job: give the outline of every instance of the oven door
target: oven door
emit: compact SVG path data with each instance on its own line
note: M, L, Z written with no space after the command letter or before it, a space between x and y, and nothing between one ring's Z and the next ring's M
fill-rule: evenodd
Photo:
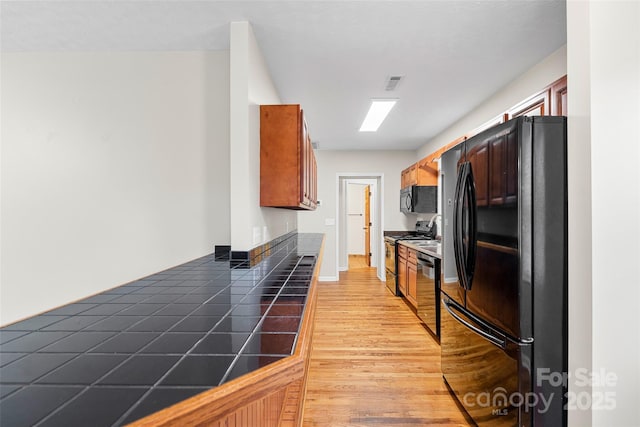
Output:
M386 270L391 271L394 276L396 273L395 246L395 242L390 242L385 239L385 266Z
M386 272L386 286L388 289L392 294L392 295L397 296L397 278L395 274L391 271L387 269Z
M387 287L392 294L396 296L398 295L397 287L396 266L396 241L390 242L392 241L385 240L385 262L386 284Z

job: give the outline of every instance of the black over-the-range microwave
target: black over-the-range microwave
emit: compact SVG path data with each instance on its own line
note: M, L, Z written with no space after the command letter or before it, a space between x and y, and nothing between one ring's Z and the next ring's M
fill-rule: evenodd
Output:
M438 186L422 186L414 185L401 189L400 194L400 211L406 213L436 213L437 211Z

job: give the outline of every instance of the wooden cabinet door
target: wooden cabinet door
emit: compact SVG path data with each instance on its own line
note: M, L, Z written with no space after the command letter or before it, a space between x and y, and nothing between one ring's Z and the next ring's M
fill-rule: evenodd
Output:
M301 133L299 142L300 146L299 150L300 162L302 167L298 177L300 184L299 190L300 192L300 199L304 205L309 206L308 191L309 186L308 177L309 163L308 165L307 141L308 131L306 123L304 119L303 111L301 109L300 113Z
M399 291L406 296L407 294L407 263L406 259L402 257L398 257L398 270L397 274Z
M313 194L313 167L312 169L313 153L310 138L306 121L304 117L302 109L300 112L301 129L302 128L300 155L301 156L300 160L302 167L301 175L299 178L301 182L301 196L302 204L311 208L314 204Z
M317 167L307 126L302 109L296 104L291 105L260 105L260 206L294 209L315 209L317 192Z
M414 164L409 167L408 184L408 186L417 185L417 164Z
M407 291L406 296L408 301L415 307L417 307L417 265L415 251L410 250L410 254L407 263Z
M549 102L550 94L550 90L545 90L527 99L507 112L508 118L510 119L521 116L542 116L550 114L550 106Z
M567 77L566 75L552 84L550 90L550 105L551 109L550 114L554 116L568 116L567 105Z
M401 244L397 246L398 264L398 269L397 273L398 281L398 287L401 293L406 296L407 292L407 268L408 248Z
M401 188L405 188L413 185L417 185L417 164L413 164L401 172Z
M429 185L434 186L438 184L438 175L439 173L438 164L435 160L435 153L422 159L417 163L417 185Z

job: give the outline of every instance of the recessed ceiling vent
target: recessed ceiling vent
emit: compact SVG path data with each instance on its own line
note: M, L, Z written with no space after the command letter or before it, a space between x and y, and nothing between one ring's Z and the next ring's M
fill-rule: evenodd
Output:
M313 149L319 149L319 142L317 141L312 141L311 144Z
M405 76L398 75L394 75L396 76L391 76L387 79L385 87L386 92L387 91L392 91L396 90L397 87L400 82L403 78Z

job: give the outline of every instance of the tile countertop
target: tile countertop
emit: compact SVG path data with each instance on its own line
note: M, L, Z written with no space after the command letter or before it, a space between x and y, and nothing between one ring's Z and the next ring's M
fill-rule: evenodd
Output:
M0 329L0 424L4 427L35 426L109 426L126 424L292 354L295 348L308 290L322 242L322 234L297 234L271 250L272 254L251 268L246 265L230 266L229 261L216 261L212 254Z

